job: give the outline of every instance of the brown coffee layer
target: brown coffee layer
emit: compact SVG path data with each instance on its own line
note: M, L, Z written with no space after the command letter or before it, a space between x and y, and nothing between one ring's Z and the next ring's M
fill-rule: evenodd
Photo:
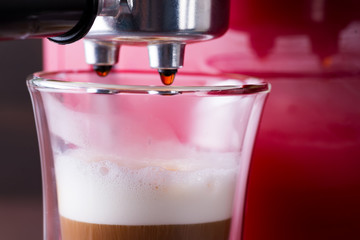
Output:
M230 225L231 219L221 221L197 224L158 225L143 225L135 226L94 224L74 221L67 218L61 217L61 228L62 240L227 240L229 235Z

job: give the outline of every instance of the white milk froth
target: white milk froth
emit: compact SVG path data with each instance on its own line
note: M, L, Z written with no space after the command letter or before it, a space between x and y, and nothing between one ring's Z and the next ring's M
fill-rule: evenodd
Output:
M235 158L226 159L219 154L220 161L216 161L213 154L208 160L204 158L197 161L193 159L180 159L176 161L170 161L126 160L112 156L108 156L98 153L88 153L78 150L71 150L61 155L55 156L55 167L58 195L58 200L60 215L73 220L90 223L121 225L148 225L171 224L189 224L219 221L231 218L238 166Z

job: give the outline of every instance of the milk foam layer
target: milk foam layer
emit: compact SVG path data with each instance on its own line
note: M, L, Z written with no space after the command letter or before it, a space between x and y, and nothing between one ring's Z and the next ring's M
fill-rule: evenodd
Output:
M181 159L174 161L160 161L136 160L126 160L97 153L85 153L76 149L55 157L55 166L58 194L58 201L60 214L65 217L77 221L102 224L127 225L189 224L217 221L231 218L232 205L235 189L237 170L236 160L223 161L223 156L219 156L220 161L213 160L213 153L210 161L201 160L197 161Z

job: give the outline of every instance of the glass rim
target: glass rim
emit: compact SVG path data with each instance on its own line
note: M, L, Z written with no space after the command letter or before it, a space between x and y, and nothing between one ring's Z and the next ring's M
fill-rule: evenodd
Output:
M32 73L27 79L28 86L38 89L51 91L72 92L83 93L106 94L136 93L139 94L164 95L192 94L199 95L246 95L260 93L268 93L271 88L270 84L258 78L239 74L221 73L221 74L182 72L177 75L184 76L223 78L229 80L243 81L243 84L230 85L196 86L184 86L172 85L168 86L164 85L122 85L103 83L82 82L51 79L51 77L46 77L46 75L66 74L75 74L92 73L92 70L66 70L62 71L43 71ZM111 74L117 73L130 74L138 74L142 75L155 73L152 71L135 70L131 71L117 70L112 70ZM258 82L246 83L244 80L255 80Z

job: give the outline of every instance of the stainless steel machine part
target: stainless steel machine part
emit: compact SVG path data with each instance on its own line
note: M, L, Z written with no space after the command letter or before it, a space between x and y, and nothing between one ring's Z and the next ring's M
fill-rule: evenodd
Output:
M0 1L0 40L7 40L50 37L51 40L61 44L68 44L76 41L82 38L87 34L99 12L99 0L32 0L13 0L9 1Z
M0 40L13 39L38 38L47 37L51 40L60 44L68 44L85 37L85 50L87 63L93 65L95 69L110 69L118 60L120 46L125 44L134 45L143 45L148 47L150 66L159 70L160 73L176 73L177 69L183 67L185 49L185 45L190 43L207 40L220 36L226 32L228 26L230 0L70 0L35 0L30 2L26 0L17 0L0 4Z
M87 63L96 66L113 65L117 62L120 46L124 44L135 45L144 45L148 47L150 66L157 69L177 69L183 67L185 44L207 40L220 36L226 32L228 26L229 14L229 0L102 0L99 15L95 20L94 24L85 38L85 45L86 59Z

